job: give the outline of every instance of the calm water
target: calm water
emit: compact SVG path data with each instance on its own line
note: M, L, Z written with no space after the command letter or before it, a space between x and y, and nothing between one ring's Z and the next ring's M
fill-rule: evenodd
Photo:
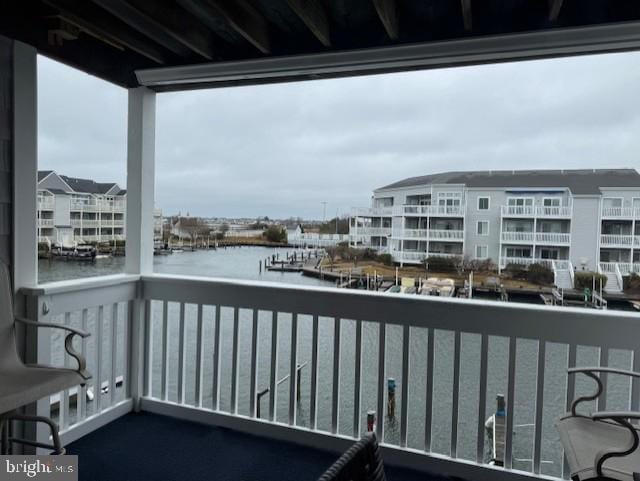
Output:
M508 338L489 337L487 408L485 413L478 413L480 337L474 334L461 334L461 354L460 403L458 417L458 457L475 460L477 422L479 414L485 420L495 409L493 398L496 393L505 393L507 381ZM326 282L292 273L258 273L258 261L276 253L282 257L293 250L246 247L181 253L154 258L155 272L247 279L256 279L306 285L332 285ZM526 470L531 469L537 357L537 342L519 339L517 345L515 410L514 467ZM548 344L546 349L543 421L542 473L559 476L562 465L561 450L553 423L564 412L566 376L567 345ZM435 333L432 450L448 455L450 443L454 332L442 330ZM420 449L424 447L424 424L427 352L425 329L412 327L410 343L409 404L408 446ZM341 344L339 432L351 435L353 420L355 321L342 320ZM321 318L319 327L318 428L330 430L333 362L332 358L334 320ZM365 427L366 410L376 409L378 325L364 322L360 424ZM390 325L387 330L385 377L395 377L397 384L396 418L385 417L385 442L397 443L401 402L402 328ZM124 258L98 260L95 264L40 261L40 283L67 278L123 272ZM239 381L238 408L241 414L249 414L249 379L251 335L251 312L240 309ZM233 309L222 307L221 323L220 405L222 409L229 409L231 389L231 348ZM194 402L194 378L196 343L196 305L187 305L185 309L185 334L186 402ZM204 344L203 401L206 408L212 405L212 393L214 307L204 306ZM268 386L270 375L271 313L259 312L258 391ZM170 400L177 400L177 380L178 304L169 303L169 342L168 395ZM153 302L152 307L153 395L160 396L161 348L161 304ZM277 379L289 374L291 319L289 314L279 314ZM299 319L297 356L301 364L311 359L311 316L300 315ZM628 385L623 380L610 377L607 408L626 409L625 403L629 395ZM309 425L310 371L304 367L301 374L301 401L298 406L298 425ZM288 379L277 390L277 420L288 422ZM579 346L577 365L593 365L598 363L598 349ZM631 353L612 350L610 354L609 365L630 369ZM109 379L112 350L109 335L103 337L103 379ZM94 340L92 336L87 347L89 369L96 374ZM117 374L123 373L123 341L116 344ZM123 340L125 305L119 305L118 339ZM105 333L110 333L112 309L104 309ZM591 387L588 382L577 380L577 393L588 392ZM95 327L95 310L89 310L89 330ZM262 398L261 407L264 417L268 411L268 395ZM71 324L80 324L79 313L72 313ZM56 351L55 358L62 359L60 352ZM54 339L56 345L61 345L61 339ZM118 390L118 399L125 395Z

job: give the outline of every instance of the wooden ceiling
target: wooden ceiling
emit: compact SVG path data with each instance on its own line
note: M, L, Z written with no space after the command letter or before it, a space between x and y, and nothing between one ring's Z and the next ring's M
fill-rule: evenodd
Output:
M6 0L0 7L0 34L33 45L42 54L124 87L138 86L134 71L140 69L339 51L551 29L640 20L640 1L632 0L155 0Z

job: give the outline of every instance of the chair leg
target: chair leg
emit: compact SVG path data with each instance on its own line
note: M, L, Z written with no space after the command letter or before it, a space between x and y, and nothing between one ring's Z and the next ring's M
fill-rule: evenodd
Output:
M9 455L9 422L6 418L0 417L0 455Z
M17 443L30 446L51 449L53 449L52 455L62 455L66 452L61 443L57 424L49 418L42 416L33 416L16 413L13 413L5 419L7 425L10 420L14 420L26 422L33 422L37 423L39 422L47 424L51 433L53 443L52 445L24 439L13 438L9 438L9 442Z

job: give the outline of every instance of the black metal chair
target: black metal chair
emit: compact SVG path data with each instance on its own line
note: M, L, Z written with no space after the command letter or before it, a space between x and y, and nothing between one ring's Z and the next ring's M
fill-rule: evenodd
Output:
M603 385L598 373L611 373L640 378L640 373L612 368L598 367L574 368L568 370L569 375L582 373L594 380L597 385L597 391L590 395L583 396L574 400L571 407L571 412L562 417L556 424L565 453L570 470L570 474L573 481L599 480L640 481L640 464L639 433L637 427L631 423L631 419L640 419L640 412L597 412L589 415L577 413L576 408L581 402L595 400L603 393Z
M371 433L366 435L347 450L319 479L319 481L386 481L383 464L375 434Z
M74 336L89 337L88 333L65 325L37 322L17 317L14 314L9 272L6 266L0 262L0 454L10 454L12 445L18 444L41 448L53 449L53 454L65 454L57 431L58 427L49 417L25 415L18 412L21 408L38 400L77 385L84 385L91 376L86 369L86 362L83 356L74 350L72 342ZM78 365L76 369L55 367L40 365L25 365L19 356L15 340L15 326L17 322L36 328L49 327L68 331L65 341L65 349L70 356L76 359ZM51 431L52 445L32 440L11 437L9 428L11 421L45 423Z

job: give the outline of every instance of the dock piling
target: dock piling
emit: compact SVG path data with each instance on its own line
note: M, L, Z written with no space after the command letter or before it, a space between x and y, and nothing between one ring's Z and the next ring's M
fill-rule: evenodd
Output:
M387 384L388 390L388 394L387 413L388 417L395 417L395 396L396 384L394 378L388 378Z

